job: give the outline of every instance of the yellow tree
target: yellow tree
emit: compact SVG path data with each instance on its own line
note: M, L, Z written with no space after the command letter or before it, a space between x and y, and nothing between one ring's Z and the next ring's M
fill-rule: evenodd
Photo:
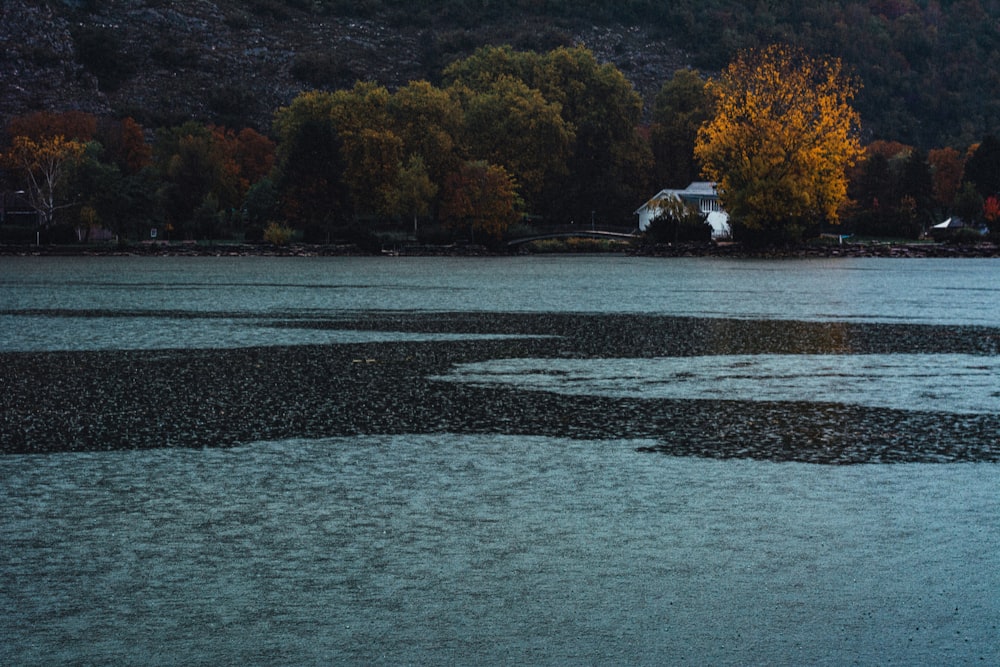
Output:
M743 52L707 87L715 105L715 116L700 127L694 153L702 163L704 176L718 183L720 198L738 230L742 228L758 238L795 238L809 225L820 222L839 223L839 209L847 202L847 170L863 155L858 136L860 119L851 104L859 85L844 73L839 59L814 58L797 49L775 44L763 49Z
M3 155L4 161L12 170L19 171L23 174L28 199L31 205L39 214L41 226L46 228L51 225L56 211L74 204L60 202L60 192L71 166L83 156L86 146L80 141L66 139L63 135L55 135L47 138L33 139L26 136L14 136L10 150Z
M279 171L298 171L297 166L288 162L291 148L311 150L319 147L300 145L299 140L307 133L316 135L327 134L330 138L320 142L324 152L330 152L335 142L338 156L327 156L326 163L341 163L335 179L338 190L342 184L354 214L393 214L394 193L405 156L403 139L394 132L388 107L391 96L386 88L373 83L358 82L352 89L332 92L315 91L304 93L295 98L290 105L279 110L275 119L275 131L280 139L278 154Z
M403 141L393 130L388 108L391 95L385 87L369 82L358 82L352 89L335 91L331 96L331 118L342 143L342 151L346 165L344 177L356 213L392 214L392 196L404 157Z
M464 120L462 107L456 96L425 81L414 81L396 91L388 101L388 109L392 122L392 129L403 141L406 156L419 156L423 162L429 177L438 186L442 185L446 175L457 170L461 163L458 146Z

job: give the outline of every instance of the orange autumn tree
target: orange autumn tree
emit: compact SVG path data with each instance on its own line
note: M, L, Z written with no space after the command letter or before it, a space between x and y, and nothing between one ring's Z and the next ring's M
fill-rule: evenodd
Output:
M446 180L441 215L448 226L458 229L467 227L474 237L477 231L495 239L500 239L509 226L518 220L520 204L516 182L502 166L494 165L481 161L466 162L458 172L449 176Z
M743 51L717 78L708 82L708 90L715 103L715 116L700 127L694 152L707 178L718 183L720 197L737 230L748 232L747 238L792 240L798 238L807 226L821 222L838 223L840 208L847 202L847 170L863 155L858 136L860 120L851 104L859 85L844 73L839 59L816 59L797 49L776 44L760 50Z
M928 162L931 168L933 196L936 203L946 208L952 205L959 191L964 167L964 158L956 149L949 147L938 149L931 149L928 154Z
M152 146L146 142L144 129L140 124L130 117L126 117L120 120L105 118L98 122L95 138L104 148L106 160L116 165L123 174L136 174L146 167L152 164Z

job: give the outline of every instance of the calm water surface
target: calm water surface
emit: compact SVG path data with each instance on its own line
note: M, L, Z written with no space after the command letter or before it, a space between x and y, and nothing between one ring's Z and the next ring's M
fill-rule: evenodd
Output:
M638 455L640 441L443 434L251 443L231 449L0 456L0 665L75 664L998 664L1000 654L1000 468L987 464L826 466ZM832 260L800 261L652 260L618 257L530 257L493 259L33 258L0 260L0 347L3 351L242 346L413 339L414 333L274 328L284 318L331 319L364 310L636 313L704 317L1000 327L1000 285L993 260ZM900 408L934 399L944 413L997 414L1000 397L997 356L943 355L720 355L685 359L507 360L454 368L448 380L597 395L662 396L710 400L717 392L746 399L839 401Z
M756 261L751 260L541 256L502 258L0 258L0 312L97 309L122 313L166 311L271 315L293 313L308 314L363 310L638 313L826 321L852 320L1000 326L1000 291L995 260L893 259L851 259Z

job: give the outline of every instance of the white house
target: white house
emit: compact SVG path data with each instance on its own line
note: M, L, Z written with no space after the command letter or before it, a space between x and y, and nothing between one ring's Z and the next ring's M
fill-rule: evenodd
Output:
M696 206L698 210L707 215L708 221L712 228L712 235L713 239L729 237L731 232L727 213L723 210L719 201L716 185L710 182L693 182L684 189L664 189L657 193L635 212L638 217L639 230L644 231L658 214L662 202L671 198Z

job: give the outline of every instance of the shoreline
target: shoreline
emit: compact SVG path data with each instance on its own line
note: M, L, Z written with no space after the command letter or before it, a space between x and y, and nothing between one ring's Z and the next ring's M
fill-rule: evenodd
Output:
M382 257L497 257L536 254L624 254L632 256L668 258L683 257L714 257L740 259L856 258L868 257L889 258L1000 258L1000 246L989 242L970 246L933 243L856 243L837 245L802 245L786 247L747 248L737 243L703 244L664 244L633 247L623 251L574 253L570 252L532 252L525 249L497 250L480 245L460 244L445 246L414 245L383 249L381 253L366 252L354 244L290 244L285 246L245 243L225 243L211 244L181 242L177 243L143 243L125 246L26 245L0 244L0 256L42 257L103 256L182 256L339 257L343 256Z

